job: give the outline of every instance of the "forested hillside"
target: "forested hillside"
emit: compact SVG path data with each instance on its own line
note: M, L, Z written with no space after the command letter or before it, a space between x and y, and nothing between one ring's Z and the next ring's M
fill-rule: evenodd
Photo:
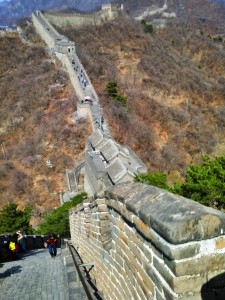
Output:
M34 205L33 222L37 221L45 213L60 205L59 193L67 189L65 178L66 168L73 168L82 157L85 144L85 140L91 131L88 123L81 119L79 126L74 122L73 114L76 109L76 96L66 73L56 58L49 56L44 45L36 35L31 24L24 33L27 40L23 43L16 33L8 34L0 37L0 148L0 207L12 201L18 203L20 208L24 208L27 203Z
M141 0L134 11L135 1L124 1L128 6L130 13L114 21L105 23L96 27L57 29L70 39L75 41L77 52L88 73L99 96L105 118L109 124L112 134L118 143L129 145L146 164L149 171L163 171L169 174L170 183L182 181L187 165L200 162L202 154L208 154L212 156L225 155L225 62L223 9L219 10L217 5L208 5L206 0L190 1L183 0L179 2L167 1L169 7L168 11L176 13L176 18L169 19L165 28L155 28L149 15L145 20L136 20L131 16L144 14L148 0ZM76 97L67 75L57 59L48 52L46 46L35 33L31 23L26 22L22 41L16 32L0 35L0 193L0 207L14 200L21 210L29 203L34 205L32 224L34 225L48 212L59 206L59 193L66 189L65 170L72 168L83 158L85 142L91 131L90 124L82 118L76 123L73 116L76 106Z
M177 174L182 177L188 164L200 161L201 154L220 155L225 151L224 137L225 129L224 117L225 109L224 103L225 98L225 60L224 43L222 39L214 36L216 28L206 26L196 19L184 25L172 20L165 29L154 29L152 33L146 30L146 23L137 21L128 17L123 17L118 20L95 27L64 31L63 33L76 43L76 48L79 56L87 69L100 97L101 103L115 139L120 143L129 145L143 160L147 165L150 171L156 170L170 172L173 181ZM126 102L121 103L107 96L106 89L107 84L112 81L117 82L118 92L126 98Z

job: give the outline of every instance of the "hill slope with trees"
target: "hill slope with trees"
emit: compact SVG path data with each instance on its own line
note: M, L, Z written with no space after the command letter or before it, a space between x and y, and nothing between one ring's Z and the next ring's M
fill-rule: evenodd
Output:
M225 59L224 42L215 38L216 28L204 26L196 21L184 25L172 20L165 29L154 29L153 33L146 31L146 23L137 21L128 17L123 17L118 20L98 26L64 31L63 33L76 43L76 49L91 78L98 93L107 119L114 137L120 144L128 144L143 160L147 164L149 171L162 171L171 173L171 181L183 176L188 164L199 162L202 154L221 155L225 150L224 103L225 91L224 87L225 79ZM118 93L127 99L125 104L108 95L107 87L110 82L116 83Z
M33 27L29 24L24 33L26 41L22 42L17 33L6 34L0 38L0 117L1 121L0 128L0 208L13 201L18 204L19 209L24 209L28 203L34 207L31 219L34 226L44 215L60 205L59 193L67 190L65 174L67 168L72 168L82 159L86 139L91 133L90 124L84 119L80 119L79 125L74 121L73 114L76 109L76 96L67 74L56 58L49 55L45 46L35 33Z
M179 8L176 1L169 0L171 12L176 11L177 18L169 20L166 28L158 29L153 26L152 19L148 17L145 21L138 21L128 16L94 27L66 30L61 32L76 43L77 52L89 75L100 97L100 102L104 109L104 115L109 124L112 134L118 143L129 145L147 165L149 171L169 173L169 185L177 181L182 182L185 176L187 166L201 161L202 154L213 156L223 155L225 150L225 70L224 38L221 34L224 22L220 22L224 12L205 0L191 1L181 0ZM85 142L91 131L90 123L82 119L78 124L74 122L73 114L76 109L76 97L67 75L57 59L49 54L46 47L36 34L32 25L28 24L24 27L23 42L16 32L0 36L0 192L0 208L14 201L23 211L28 203L34 206L31 218L33 227L42 219L44 215L59 206L59 193L66 189L65 169L74 167L83 157ZM139 2L137 15L143 12L149 1L143 0ZM129 10L134 14L135 1L129 1Z

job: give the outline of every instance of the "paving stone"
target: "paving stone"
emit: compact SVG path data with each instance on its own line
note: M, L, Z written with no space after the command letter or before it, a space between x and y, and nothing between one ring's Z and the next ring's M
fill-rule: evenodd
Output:
M78 278L76 271L72 272L71 269L72 266L70 264L70 272L67 273L62 254L61 249L58 249L58 254L56 258L52 259L46 249L38 249L26 253L22 259L2 264L0 276L0 300L70 300L69 291L69 283ZM77 296L76 300L83 300L88 298L82 298L86 295L83 289L77 288L79 289L75 291Z

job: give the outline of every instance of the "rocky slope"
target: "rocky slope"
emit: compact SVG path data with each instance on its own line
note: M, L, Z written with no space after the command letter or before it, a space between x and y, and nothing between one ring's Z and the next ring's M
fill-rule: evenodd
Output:
M191 163L199 162L202 154L219 155L224 154L225 148L224 106L225 60L224 41L214 35L217 29L198 22L198 18L193 19L184 26L174 20L167 28L154 30L152 34L144 31L145 25L138 21L125 17L110 23L95 27L63 32L71 39L75 41L77 50L95 85L115 139L120 143L128 144L144 161L150 170L170 172L171 182L184 175L186 166ZM120 94L128 98L125 106L107 97L105 90L107 83L112 80L117 82Z
M60 205L59 193L67 189L65 174L66 168L71 169L82 159L85 145L85 139L91 134L91 129L87 121L81 119L79 125L74 121L73 114L76 108L76 96L66 73L56 58L49 55L46 51L45 46L34 33L31 25L25 34L27 41L23 43L17 34L10 34L0 37L0 117L1 121L0 128L0 207L11 201L16 201L21 209L28 203L34 205L33 220L34 225L47 212Z
M78 54L86 68L96 89L114 137L119 143L129 145L143 160L151 171L164 171L169 173L171 182L182 179L187 165L194 162L199 162L202 154L223 155L225 150L225 125L224 121L225 109L224 105L225 63L224 40L222 34L223 22L220 22L223 11L213 6L213 10L204 10L204 18L198 14L197 6L207 1L199 0L192 3L182 0L179 10L172 0L167 1L172 13L176 12L176 18L169 19L166 29L154 29L153 34L145 30L147 24L128 16L100 26L62 32L76 43ZM34 225L41 219L44 214L59 205L59 193L66 189L65 169L74 167L82 157L86 139L91 133L90 125L83 119L79 124L74 123L73 114L76 108L76 97L65 72L55 57L50 56L41 40L36 35L31 25L27 26L25 32L25 40L21 41L17 34L7 34L0 37L0 186L1 195L0 208L9 201L16 201L22 209L28 203L32 203L35 207L32 221ZM127 98L124 106L106 96L105 88L108 82L117 81L119 94ZM137 17L146 11L146 0L139 2ZM132 12L135 1L128 1ZM146 16L146 22L152 22L152 17ZM218 17L215 22L213 15Z

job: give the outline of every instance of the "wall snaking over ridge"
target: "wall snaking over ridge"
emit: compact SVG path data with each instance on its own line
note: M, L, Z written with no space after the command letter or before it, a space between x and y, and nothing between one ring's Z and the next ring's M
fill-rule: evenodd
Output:
M224 292L225 256L225 215L221 212L201 205L193 201L154 187L130 182L118 183L118 176L124 170L129 171L125 164L130 162L129 152L119 150L105 131L106 126L98 122L101 109L98 99L85 71L75 53L75 45L70 41L57 33L40 12L36 11L32 16L35 27L46 43L67 68L78 97L91 96L94 101L90 104L78 103L81 111L88 105L91 114L94 132L89 141L90 150L86 154L90 156L85 163L88 176L88 167L92 167L93 175L96 182L92 191L94 196L88 198L81 204L70 211L71 240L84 262L94 262L94 267L89 274L95 279L98 289L104 293L104 299L114 300L118 299L169 300L177 299L190 300L211 299L215 296L204 298L205 294ZM100 188L101 182L105 177L112 182L113 187L103 186L104 193ZM81 70L88 83L87 89L83 89L79 76L81 76ZM139 168L140 161L134 157L135 161L131 167ZM116 167L112 168L115 161L122 160ZM102 171L105 164L107 172ZM90 160L95 158L96 164ZM117 173L119 165L121 172ZM105 158L102 162L102 153ZM92 163L86 164L89 159ZM100 176L99 170L104 174Z
M95 278L98 289L102 291L105 299L145 299L170 300L174 299L197 300L202 299L202 288L212 278L225 273L225 237L224 233L225 216L222 212L204 206L196 202L167 192L167 191L150 186L136 183L122 183L92 198L88 198L76 208L70 210L71 241L81 256L84 262L94 262L94 267L90 272L91 276Z
M70 26L73 27L90 26L94 26L102 23L109 20L112 20L119 17L118 16L123 12L123 5L107 4L103 5L100 11L93 13L89 14L69 13L59 13L52 11L45 11L44 14L46 18L51 24L56 25L62 27L66 27Z
M141 160L129 147L118 145L112 138L109 132L108 127L103 117L103 110L101 106L95 90L85 70L76 53L74 43L64 36L59 34L40 11L35 11L32 15L33 22L37 31L45 41L49 48L50 52L54 53L66 69L70 77L71 82L78 97L76 115L79 117L89 116L94 133L86 143L86 156L84 170L84 189L89 195L93 195L97 192L99 192L107 187L114 185L120 182L131 181L136 174L147 172L147 168ZM62 203L67 200L71 193L60 197L60 202ZM111 5L105 5L103 11L108 11L108 6L112 9ZM74 192L78 192L76 189Z

